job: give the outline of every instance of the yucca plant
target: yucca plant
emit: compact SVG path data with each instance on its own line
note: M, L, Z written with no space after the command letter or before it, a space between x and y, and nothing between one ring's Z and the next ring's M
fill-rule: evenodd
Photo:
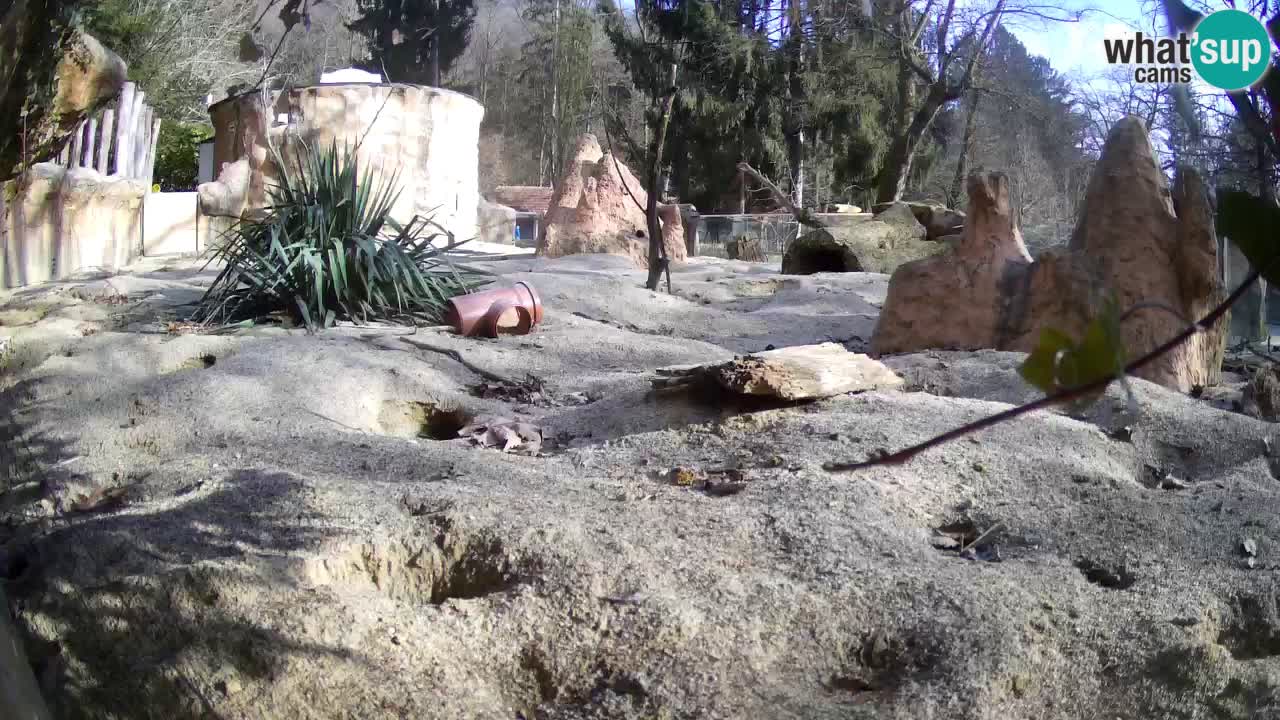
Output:
M268 188L269 205L253 217L238 220L213 249L208 262L222 261L226 265L199 303L192 320L206 324L233 323L284 310L311 330L332 326L337 320L438 324L450 297L468 292L487 280L484 272L451 263L447 253L463 244L438 224L416 216L404 226L388 216L399 194L397 172L384 179L370 169L359 173L355 150L333 144L324 150L305 144L295 150L295 164L286 164L272 148L281 174L277 184ZM432 243L438 238L448 238L441 248Z

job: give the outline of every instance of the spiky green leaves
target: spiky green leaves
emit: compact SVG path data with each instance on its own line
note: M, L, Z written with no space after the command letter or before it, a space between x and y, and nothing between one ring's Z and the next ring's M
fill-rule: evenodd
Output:
M270 204L261 218L241 219L212 251L210 262L220 261L226 265L197 307L194 320L206 323L228 323L284 310L310 329L329 327L339 320L366 322L375 320L431 324L439 323L449 297L467 292L482 280L482 273L453 267L447 253L459 245L442 227L416 216L404 227L389 216L398 196L395 176L384 179L368 169L359 173L354 149L331 146L323 151L310 146L297 150L292 164L275 155L282 172L279 184L269 189ZM443 247L432 243L443 238Z

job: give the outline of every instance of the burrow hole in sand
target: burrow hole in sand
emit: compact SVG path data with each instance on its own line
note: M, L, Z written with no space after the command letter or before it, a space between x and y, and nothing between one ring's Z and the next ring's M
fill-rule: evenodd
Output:
M802 275L826 272L858 272L862 269L857 260L851 253L847 253L835 248L821 248L797 249L792 256L792 273Z
M851 647L846 661L825 683L829 691L855 694L871 692L891 691L900 686L913 675L930 672L939 663L939 653L929 639L908 631L877 629L865 634L861 643Z
M422 401L388 401L383 403L378 415L378 428L381 433L392 437L422 438L442 441L456 439L460 430L468 425L473 418L472 414L455 405Z
M418 536L363 543L349 547L336 555L314 561L310 568L310 578L315 584L356 589L372 587L392 599L412 603L441 604L449 600L476 599L511 589L519 583L519 575L512 557L496 538L459 532L452 529L446 520L435 527L434 536Z
M183 363L182 369L186 370L209 369L215 366L218 358L212 353L203 353L190 359Z
M1280 657L1280 620L1277 616L1277 608L1280 604L1280 595L1275 588L1261 588L1254 590L1246 590L1231 598L1226 603L1227 609L1222 618L1217 643L1227 648L1233 658L1238 661L1260 660Z

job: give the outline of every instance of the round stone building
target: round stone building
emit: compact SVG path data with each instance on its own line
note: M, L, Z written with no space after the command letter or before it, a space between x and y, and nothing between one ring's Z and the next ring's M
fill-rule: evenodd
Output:
M268 189L279 173L268 147L274 145L288 163L299 143L356 147L361 174L365 168L374 168L385 181L395 175L400 192L391 216L404 223L416 214L440 224L459 241L477 236L479 130L484 111L478 100L458 92L420 85L347 83L318 85L279 91L256 91L230 97L208 108L215 131L213 158L217 181L200 185L201 210L205 215L237 217L268 204Z

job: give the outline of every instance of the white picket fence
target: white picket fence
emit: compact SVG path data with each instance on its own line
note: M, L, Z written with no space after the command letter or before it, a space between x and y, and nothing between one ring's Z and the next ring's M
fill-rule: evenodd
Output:
M143 182L149 189L153 181L155 156L161 123L153 108L145 104L146 92L138 90L134 83L128 82L124 86L115 108L104 109L99 117L91 117L82 122L59 158L59 163L68 168L81 167L93 168L103 175L114 175Z

